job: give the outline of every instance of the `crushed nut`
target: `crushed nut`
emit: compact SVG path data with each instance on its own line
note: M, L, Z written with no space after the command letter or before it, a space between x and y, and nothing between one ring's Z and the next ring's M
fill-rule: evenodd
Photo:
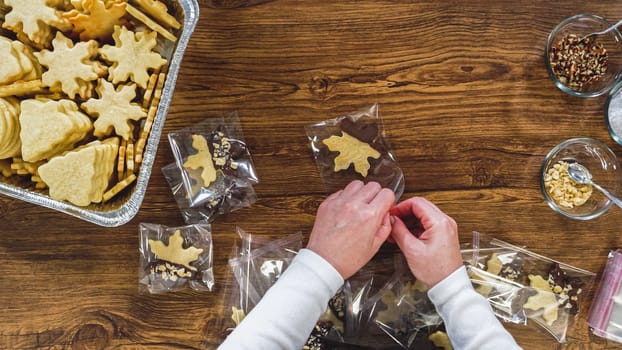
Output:
M182 278L190 279L193 275L192 272L183 266L179 265L171 264L167 262L157 262L149 268L150 273L155 276L158 275L162 279L166 281L170 281L174 282Z
M552 71L558 79L562 83L574 90L580 91L589 84L594 82L601 78L607 71L608 57L608 53L603 44L591 37L581 40L581 36L574 34L567 34L551 47L549 59Z
M546 191L557 204L564 208L570 209L585 204L592 194L592 186L589 184L579 184L572 180L568 173L568 169L569 163L564 161L559 161L548 169L544 177L544 182Z
M232 151L232 147L230 139L222 132L218 131L214 137L214 142L212 143L213 149L213 157L215 165L222 167L229 167L234 170L238 168L238 164L234 161L231 153Z

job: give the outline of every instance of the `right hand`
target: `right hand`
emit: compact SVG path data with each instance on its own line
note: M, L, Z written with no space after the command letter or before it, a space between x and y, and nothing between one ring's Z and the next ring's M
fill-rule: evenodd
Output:
M430 289L459 268L463 263L459 243L457 225L454 220L425 198L415 197L402 202L391 209L392 219L392 237L404 254L411 272ZM412 222L417 220L420 227L416 228L411 232L404 222Z

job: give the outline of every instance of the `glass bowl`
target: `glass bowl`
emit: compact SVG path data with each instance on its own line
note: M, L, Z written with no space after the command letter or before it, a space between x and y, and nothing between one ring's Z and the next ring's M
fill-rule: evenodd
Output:
M604 107L605 115L605 122L610 135L614 141L615 141L622 146L622 83L620 83L614 87L608 97Z
M612 25L610 22L599 16L588 14L578 14L564 20L555 27L549 35L547 41L544 54L545 66L550 77L556 86L563 91L571 95L581 97L594 97L602 95L608 92L617 82L622 71L622 34L616 29L602 35L595 36L595 43L602 43L603 47L607 50L607 54L606 72L598 78L579 87L575 86L573 87L569 86L568 81L564 82L564 78L557 75L553 66L557 60L555 54L560 42L567 35L575 34L580 38L588 34L606 29Z
M598 217L607 211L614 204L594 187L592 190L592 194L584 204L568 208L556 202L548 191L545 185L545 175L557 162L562 161L569 163L579 163L583 165L590 171L593 181L618 196L620 192L622 181L622 171L616 156L610 148L600 141L589 138L572 138L557 145L546 155L541 168L541 178L540 185L542 193L548 205L559 214L572 219L581 220L590 220Z

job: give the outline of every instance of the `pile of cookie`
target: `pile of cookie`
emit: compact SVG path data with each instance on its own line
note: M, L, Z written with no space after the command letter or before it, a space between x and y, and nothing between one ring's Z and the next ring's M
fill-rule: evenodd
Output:
M4 177L24 177L10 182L30 189L45 192L46 187L51 198L82 206L108 201L134 181L142 163L145 145L157 111L165 81L168 61L164 47L174 45L181 24L169 11L168 5L157 0L4 0L0 5L0 18L3 28L0 32L0 55L4 58L0 70L0 169Z

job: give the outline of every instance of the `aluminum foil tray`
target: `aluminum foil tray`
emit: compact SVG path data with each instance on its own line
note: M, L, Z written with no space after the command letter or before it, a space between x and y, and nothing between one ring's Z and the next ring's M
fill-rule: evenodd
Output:
M112 227L123 225L132 219L137 213L143 201L151 173L159 141L168 109L170 105L182 58L188 43L199 17L199 8L197 0L165 0L172 14L184 25L175 33L179 40L175 43L158 38L159 48L162 54L169 61L168 70L161 97L151 131L146 144L141 165L138 171L137 179L133 185L106 203L95 204L85 207L76 206L68 202L55 200L49 197L46 190L35 189L33 184L18 176L5 177L0 174L0 194L8 196L53 209L101 226ZM0 23L4 22L4 13L0 13ZM6 6L2 6L1 10L6 10ZM4 2L0 0L0 5Z

